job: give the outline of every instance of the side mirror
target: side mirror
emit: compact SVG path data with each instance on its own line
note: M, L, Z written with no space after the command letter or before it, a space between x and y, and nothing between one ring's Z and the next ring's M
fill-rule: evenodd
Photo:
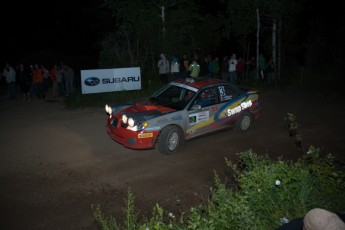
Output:
M202 106L201 108L201 105L196 104L194 105L193 105L191 109L194 110L201 110Z

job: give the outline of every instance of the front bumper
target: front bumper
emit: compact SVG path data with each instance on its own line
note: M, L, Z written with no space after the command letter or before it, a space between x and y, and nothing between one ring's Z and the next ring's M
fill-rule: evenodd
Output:
M114 140L119 143L128 148L135 149L147 149L154 148L159 132L160 131L146 132L145 131L137 132L128 129L121 126L121 122L114 117L108 117L106 126L108 135Z

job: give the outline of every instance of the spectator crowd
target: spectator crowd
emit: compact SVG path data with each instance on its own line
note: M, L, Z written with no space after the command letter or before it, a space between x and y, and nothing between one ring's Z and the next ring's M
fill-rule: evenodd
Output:
M201 58L195 53L190 59L187 54L182 55L181 58L177 55L171 56L171 61L162 53L159 58L157 65L159 75L159 79L162 84L166 84L170 81L190 77L196 78L203 76L203 77L218 78L236 84L241 84L249 81L256 80L277 84L275 69L275 64L271 59L267 62L263 54L260 54L258 61L258 69L256 66L256 61L253 56L245 61L243 57L238 57L234 52L229 56L225 55L221 59L216 55L206 55ZM73 95L76 84L76 79L74 70L67 63L54 64L49 68L42 64L25 65L24 62L14 66L10 62L6 62L3 70L0 74L0 80L1 84L0 93L5 95L6 99L13 100L20 98L24 101L29 101L35 98L45 100L48 98L58 98Z
M275 64L271 59L266 64L266 60L263 54L260 54L258 61L258 68L256 68L256 61L254 56L245 61L243 57L237 57L235 53L230 56L225 55L222 59L218 56L207 55L200 59L196 53L192 58L188 58L188 54L184 54L181 59L176 55L172 56L171 63L165 54L161 53L157 65L159 75L159 79L163 85L171 80L175 80L181 78L192 77L194 78L201 77L219 78L230 82L233 84L239 84L250 81L259 80L276 84ZM258 72L258 76L256 76L257 70Z
M49 68L42 64L38 64L26 65L23 63L18 64L17 66L13 66L11 62L6 62L3 70L0 75L1 89L0 93L4 95L7 100L15 100L19 98L25 101L29 101L33 99L47 100L49 98L58 98L73 95L75 88L75 71L66 63L55 64Z

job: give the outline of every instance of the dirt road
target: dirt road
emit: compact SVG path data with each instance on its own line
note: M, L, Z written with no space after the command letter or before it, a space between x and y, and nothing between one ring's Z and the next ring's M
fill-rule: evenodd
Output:
M292 90L271 89L262 93L263 114L247 133L240 134L230 130L199 138L185 143L176 155L170 156L161 155L157 150L138 151L127 149L107 137L105 126L106 117L103 108L94 108L71 110L66 109L60 101L49 101L33 100L29 102L17 101L0 101L0 148L1 166L0 170L1 196L0 229L97 229L94 220L91 209L92 204L99 205L107 213L121 218L129 187L134 194L136 205L141 215L149 215L156 202L173 213L186 212L192 207L208 199L209 189L213 185L214 171L224 179L231 176L224 159L235 159L235 154L250 149L259 154L267 154L272 157L282 156L286 159L293 159L300 154L293 138L289 137L284 118L287 112L296 114L305 146L312 145L320 147L325 153L344 154L345 146L345 138L343 134L345 112L336 102L327 100L319 101L307 94Z

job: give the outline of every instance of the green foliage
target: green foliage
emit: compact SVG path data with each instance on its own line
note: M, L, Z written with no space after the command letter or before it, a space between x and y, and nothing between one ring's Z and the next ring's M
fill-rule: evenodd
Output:
M211 199L207 205L201 205L197 208L193 208L190 216L187 222L188 229L239 229L239 225L245 228L242 229L252 229L254 227L249 225L254 217L254 214L247 204L247 201L240 196L235 192L226 188L226 186L220 182L220 180L216 174L215 176L215 187L211 188L212 194ZM244 226L248 226L247 228Z
M124 212L126 216L126 217L123 224L127 230L133 230L137 229L136 225L137 221L137 214L135 210L134 200L135 198L131 191L130 192L130 188L128 192L127 206Z
M298 124L296 118L296 116L295 115L291 113L287 113L285 119L285 120L287 123L289 130L289 135L292 136L296 135L298 131Z
M126 218L124 220L122 225L119 225L113 217L106 217L102 212L99 205L95 206L93 205L91 206L93 214L97 222L100 229L107 230L118 230L123 229L132 230L139 229L139 227L137 224L137 213L135 210L134 200L135 198L130 189L129 187L128 192L128 196L126 202L126 207L124 210L124 214Z
M240 159L238 164L243 168L235 174L238 185L238 195L247 201L247 205L255 215L251 226L256 226L260 229L271 229L273 225L278 226L280 219L285 217L289 219L303 215L307 209L309 202L314 200L313 195L310 191L314 183L312 178L305 167L299 164L293 164L288 162L278 161L270 161L267 156L257 156L252 150L238 154ZM227 161L228 165L233 168L235 164L231 164Z
M111 216L109 217L105 216L101 209L99 205L95 206L96 205L92 205L91 207L93 215L100 229L105 230L116 230L120 229L116 222L116 220L112 217Z
M344 162L338 159L336 160L332 154L323 155L320 153L320 149L313 146L312 145L305 154L301 156L300 161L304 166L308 168L311 174L316 178L316 182L314 187L318 194L319 199L321 199L323 204L329 206L333 209L339 210L344 208L344 199L341 195L343 194L345 187L345 183Z
M298 147L303 148L302 143L302 137L301 133L300 133L298 128L299 128L296 117L295 115L291 113L287 113L285 119L286 122L289 130L289 135L295 138L295 143Z
M226 160L227 164L233 170L238 185L236 191L227 188L222 184L216 175L215 187L212 191L212 197L208 204L199 207L193 211L188 221L188 228L195 229L274 229L278 227L283 219L291 220L295 218L303 216L310 209L314 207L322 207L331 210L341 211L345 208L345 204L342 191L345 189L344 178L344 172L334 169L333 157L319 155L317 149L311 147L306 155L301 156L300 160L295 163L278 160L276 161L271 160L266 156L259 156L250 150L246 152L238 153L239 159L237 165L230 161Z
M334 158L330 155L325 156L321 155L318 148L310 147L307 153L301 156L298 161L294 162L283 161L279 159L275 161L271 160L266 156L259 156L251 150L237 154L239 158L237 163L225 159L227 164L233 171L237 186L233 188L228 188L215 173L215 184L211 191L212 196L208 202L191 209L190 215L186 219L181 218L179 223L173 214L169 213L166 218L163 209L157 204L149 221L145 221L137 229L262 229L274 229L280 226L284 219L290 220L303 216L309 210L315 207L319 207L334 211L344 210L345 204L343 197L345 173L335 167ZM95 216L102 229L112 229L103 226L117 223L111 218L107 218L96 209ZM131 219L134 207L134 201L130 200L128 208L127 219ZM130 226L139 226L132 217L132 221L128 221L127 229L135 229ZM133 199L133 195L128 198Z
M155 230L162 230L173 229L177 229L179 228L177 224L175 224L176 220L175 214L171 213L166 214L163 209L157 203L153 210L152 216L149 221L144 221L145 223L141 225L142 226L138 229L148 230L146 229Z
M152 212L152 217L148 220L143 216L143 221L139 223L138 218L138 213L135 209L135 197L129 188L126 204L124 211L125 218L122 225L118 224L113 217L106 217L102 212L99 205L95 207L94 205L91 206L93 214L98 224L98 227L103 230L117 230L121 229L130 230L161 230L176 229L180 229L175 216L173 213L166 213L157 203Z

